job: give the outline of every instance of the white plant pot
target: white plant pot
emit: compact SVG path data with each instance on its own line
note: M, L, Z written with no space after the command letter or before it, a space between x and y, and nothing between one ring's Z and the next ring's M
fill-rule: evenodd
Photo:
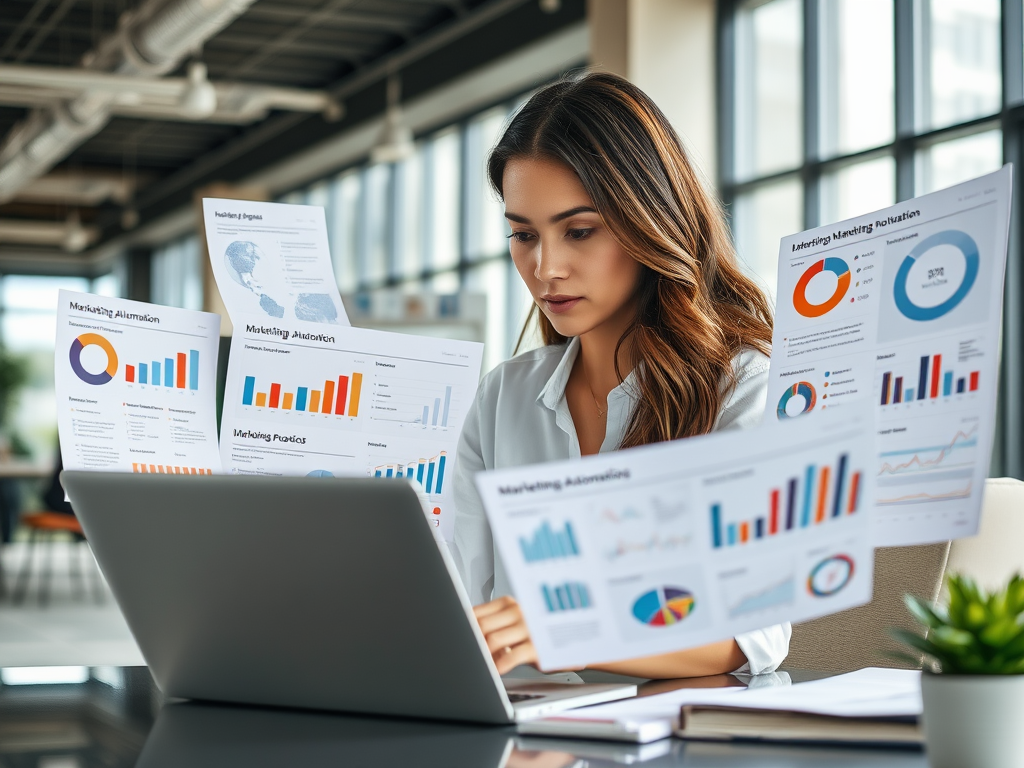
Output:
M923 722L928 759L932 768L1024 768L1024 675L946 675L924 672L922 676Z

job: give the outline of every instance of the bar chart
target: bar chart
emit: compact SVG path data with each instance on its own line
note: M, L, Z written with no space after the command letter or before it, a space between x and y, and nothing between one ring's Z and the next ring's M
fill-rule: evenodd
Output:
M979 387L980 372L976 370L959 373L949 368L943 369L943 356L939 354L920 356L916 379L912 380L908 376L900 375L893 371L882 372L881 381L880 405L885 406L937 398L978 391Z
M584 583L571 581L555 586L542 585L541 590L547 611L551 613L569 611L590 608L592 604L589 588Z
M425 428L432 427L445 428L456 425L456 401L451 384L414 380L391 376L377 376L374 381L372 393L372 416L373 420L396 422Z
M147 363L125 364L125 382L177 389L197 391L199 387L199 350L191 350L187 353L179 352L173 357L166 357L162 360L152 360Z
M846 515L854 514L859 508L862 479L861 471L851 471L847 454L841 454L834 465L819 466L815 464L808 465L802 476L792 477L780 487L770 488L764 515L726 523L722 503L712 503L709 510L711 523L712 547L717 548L739 546L794 530L821 524Z
M372 471L372 477L402 478L403 477L416 480L428 494L441 494L443 490L448 452L442 451L437 455L430 458L423 458L406 463L389 463L375 466Z
M579 550L571 522L567 521L561 530L557 531L546 521L535 530L530 538L519 537L519 544L525 560L529 563L553 559L565 558L579 555Z
M301 412L353 417L359 417L363 378L363 373L354 372L348 375L339 375L335 378L327 379L317 388L306 386L296 387L294 391L284 391L280 383L272 382L268 388L257 390L255 376L245 376L241 405Z
M132 469L133 473L139 473L197 475L213 475L213 470L209 468L201 468L165 465L159 465L139 463L132 463Z

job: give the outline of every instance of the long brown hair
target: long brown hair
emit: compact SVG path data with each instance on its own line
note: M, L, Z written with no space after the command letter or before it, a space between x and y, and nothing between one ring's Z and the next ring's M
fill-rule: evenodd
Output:
M738 266L722 207L704 188L669 121L648 96L625 79L603 72L568 77L537 92L513 118L488 159L488 179L500 197L505 166L511 158L545 158L562 162L575 172L623 251L644 266L638 286L637 314L617 346L628 341L640 394L621 447L629 447L711 432L734 378L732 358L743 349L771 350L772 314L764 293ZM527 322L536 317L545 345L566 342L535 305Z

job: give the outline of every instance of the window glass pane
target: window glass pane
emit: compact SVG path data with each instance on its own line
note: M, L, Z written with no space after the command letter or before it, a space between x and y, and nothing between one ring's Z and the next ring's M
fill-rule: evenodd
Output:
M821 146L823 157L844 154L891 142L894 134L894 63L893 0L827 0L820 4L822 38L819 45L821 68Z
M2 299L4 307L8 309L26 309L56 313L59 290L63 289L81 292L89 292L89 281L84 278L62 277L9 276L3 278ZM52 348L54 336L50 336L49 346ZM13 342L12 338L4 341Z
M358 212L361 187L361 177L358 171L349 171L334 181L333 207L327 212L328 227L331 237L332 258L336 277L342 291L353 291L357 283L357 247Z
M389 193L391 166L387 164L377 164L365 169L363 184L363 208L360 224L360 283L374 285L383 283L388 276L389 248L388 226L389 220Z
M999 169L1002 164L1002 136L1000 130L994 130L933 145L920 151L916 157L917 194L923 194L948 187L961 182Z
M736 16L737 81L736 128L737 133L736 172L742 179L799 166L802 156L802 6L798 0L772 0L764 3L748 3Z
M801 231L803 227L803 193L799 179L788 179L781 182L761 187L737 198L734 207L735 214L734 230L737 249L741 262L752 275L759 279L774 298L776 289L779 242L782 237Z
M122 293L122 289L120 275L115 271L97 278L93 279L90 292L98 295L112 297L121 297Z
M488 111L470 121L466 133L466 223L467 255L469 259L485 258L498 255L507 250L505 239L506 229L502 206L487 180L486 167L487 156L499 137L506 120L506 111L503 106Z
M429 267L436 269L450 268L458 264L460 247L459 232L460 135L458 129L450 129L436 136L431 143L431 165L426 180L430 205L426 220L428 230L427 237L430 249Z
M844 167L822 177L822 204L821 219L822 223L833 223L895 204L895 163L892 157L884 157Z
M508 356L507 342L509 333L508 324L508 262L503 259L489 261L467 270L465 290L485 294L487 303L483 371L489 371Z
M180 240L153 252L152 262L151 285L151 298L153 303L196 310L202 310L204 269L198 239L194 236Z
M453 294L458 292L460 288L460 279L457 271L452 270L433 275L433 277L425 282L425 288L436 293L443 294Z
M921 9L924 55L922 59L922 117L926 128L935 128L999 112L1001 101L1001 65L1000 0L921 0Z
M424 189L423 174L424 158L422 148L395 168L396 202L395 222L396 230L396 277L412 278L420 274L423 267L423 193Z

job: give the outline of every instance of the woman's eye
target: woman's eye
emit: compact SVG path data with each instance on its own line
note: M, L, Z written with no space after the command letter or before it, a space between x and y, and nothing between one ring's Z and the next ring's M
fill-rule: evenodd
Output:
M513 232L507 237L511 240L515 242L523 243L527 242L533 238L532 233L526 232Z
M579 228L577 229L571 229L567 231L567 236L574 240L583 240L590 236L593 231L593 228Z

